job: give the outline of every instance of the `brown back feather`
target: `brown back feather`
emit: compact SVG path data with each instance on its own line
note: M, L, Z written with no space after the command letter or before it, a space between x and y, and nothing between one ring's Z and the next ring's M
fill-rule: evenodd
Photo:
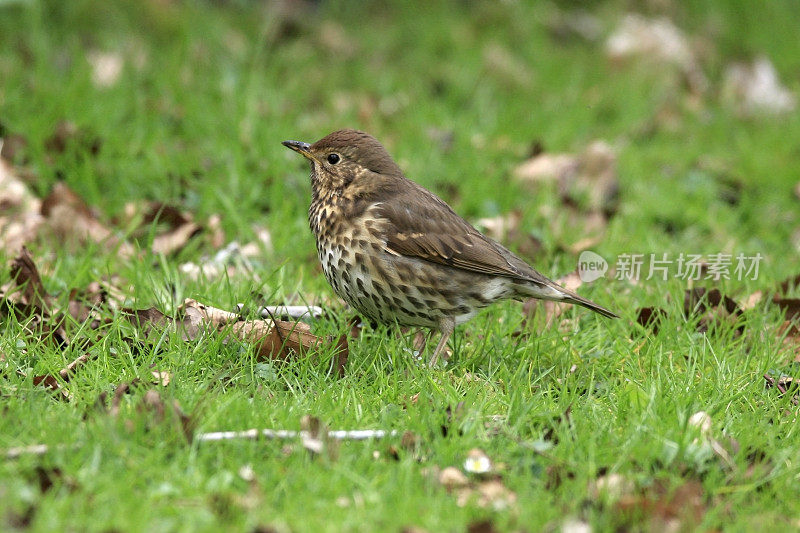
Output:
M402 177L395 194L379 203L374 211L377 216L384 218L390 223L385 226L387 245L390 250L398 254L420 258L429 261L477 273L503 276L544 285L548 285L546 278L537 272L507 249L482 234L456 213L440 198L410 180Z

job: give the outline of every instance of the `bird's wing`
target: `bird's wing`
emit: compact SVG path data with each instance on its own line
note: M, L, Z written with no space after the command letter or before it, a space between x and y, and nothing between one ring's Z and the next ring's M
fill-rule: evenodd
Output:
M409 181L407 189L396 194L390 200L377 203L373 208L373 215L384 220L383 231L389 251L396 254L413 257L477 273L504 276L549 285L548 280L508 250L482 234L457 214L437 196Z

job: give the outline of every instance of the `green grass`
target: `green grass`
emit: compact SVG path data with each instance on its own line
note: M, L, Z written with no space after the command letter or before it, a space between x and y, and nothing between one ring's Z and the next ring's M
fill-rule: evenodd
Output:
M523 232L541 236L545 247L531 262L547 275L559 276L574 268L577 258L563 248L580 237L563 215L556 188L527 189L510 177L536 140L550 152L579 152L595 138L610 142L619 154L620 207L595 251L610 259L622 253L762 253L760 278L719 284L734 299L771 288L800 269L797 244L800 210L794 195L800 121L797 114L742 118L718 98L726 64L766 53L787 86L800 94L800 54L794 2L779 0L757 8L743 1L660 3L646 14L668 16L699 43L712 88L699 98L690 96L678 72L642 62L611 65L600 42L557 41L548 26L570 3L437 3L424 9L353 2L311 4L287 16L270 3L29 1L0 2L0 119L7 132L25 135L29 143L17 162L33 174L32 188L43 197L60 178L110 221L132 200L158 200L182 206L201 221L219 213L228 240L253 241L255 224L270 229L274 249L255 260L257 271L218 279L189 280L177 267L215 252L199 240L172 256L125 261L101 247L56 246L47 239L29 245L48 289L65 306L69 290L113 273L122 276L130 305L173 311L187 296L228 310L259 297L271 303L321 303L331 314L313 325L319 335L344 333L349 313L321 277L305 216L310 196L306 164L279 143L286 138L312 141L342 126L364 128L385 143L409 177L440 194L470 221L520 210ZM776 332L781 312L766 303L744 313L742 337L728 324L703 335L681 314L685 282L649 280L636 285L607 278L580 291L623 316L613 322L570 309L575 321L525 338L512 336L524 318L519 303L497 304L457 331L448 368L431 370L412 358L410 337L368 328L351 346L347 375L339 380L328 372L329 348L316 363L306 359L278 367L257 362L252 347L211 336L187 343L172 335L148 343L117 315L89 351L94 356L66 386L73 398L65 403L32 382L32 376L56 372L82 352L41 344L11 317L2 321L0 377L0 450L39 443L50 446L48 454L0 460L0 530L26 525L36 530L251 530L258 525L284 531L424 529L458 531L487 518L500 530L555 530L568 518L586 520L597 530L655 528L647 498L697 482L702 488L702 517L685 528L746 530L797 526L798 442L792 396L765 389L763 373L791 370L792 357ZM419 447L404 449L399 438L341 444L337 458L310 455L298 441L187 442L169 406L174 400L193 417L197 432L258 428L299 429L302 416L315 415L333 429L384 429L416 433ZM509 510L462 505L436 481L434 469L462 465L469 450L478 447L501 466L502 483L518 496ZM94 86L86 54L92 50L116 52L126 60L119 82L105 89ZM93 156L81 142L70 142L62 154L47 150L46 141L64 119L103 144ZM729 465L698 443L688 419L699 410L711 414L713 435L731 454ZM171 384L158 390L167 408L163 418L144 402L154 367L172 373ZM605 2L592 6L606 36L625 12L625 2ZM623 494L594 495L591 485L608 474L619 474L634 486ZM650 304L668 310L656 333L635 323L637 309ZM116 418L106 411L117 384L138 378L142 383L122 398ZM519 67L509 70L486 59L495 47L505 51ZM454 132L447 152L428 137L430 128ZM720 198L727 179L742 184L735 206ZM657 114L665 110L677 117L675 127L662 127ZM254 478L239 474L249 464ZM95 406L103 392L107 408Z

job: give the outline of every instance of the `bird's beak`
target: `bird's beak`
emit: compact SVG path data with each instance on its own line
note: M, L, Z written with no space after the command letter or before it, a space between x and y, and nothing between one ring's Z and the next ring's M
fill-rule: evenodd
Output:
M310 150L310 144L305 142L291 140L287 140L282 142L283 145L299 153L305 157L309 159L313 159Z

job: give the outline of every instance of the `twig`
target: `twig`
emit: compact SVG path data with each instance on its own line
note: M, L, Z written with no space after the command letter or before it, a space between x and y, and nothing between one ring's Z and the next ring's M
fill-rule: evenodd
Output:
M286 316L297 319L305 317L309 317L314 319L319 318L323 315L323 309L318 306L266 306L259 309L258 312L262 318L272 318L275 316L281 317Z
M78 366L85 363L89 360L90 356L87 352L83 354L70 363L64 368L59 371L59 375L66 381L68 381L70 377L70 373Z
M5 458L11 460L16 459L24 455L43 455L49 451L48 445L42 444L38 444L34 445L9 448L5 453Z
M239 439L257 439L257 438L280 439L311 438L311 432L305 431L263 429L251 429L243 431L228 431L203 433L196 436L194 440L201 441L215 441ZM376 439L400 435L396 430L389 431L385 430L332 430L327 433L329 439L338 440L359 440Z
M202 433L195 437L194 441L216 441L242 439L256 439L260 438L273 439L306 439L319 438L308 431L281 430L265 429L251 429L242 431L229 431ZM399 436L401 434L395 430L333 430L326 433L329 440L364 440ZM11 460L16 459L24 455L43 455L52 449L48 445L42 444L9 448L4 454L5 458Z

